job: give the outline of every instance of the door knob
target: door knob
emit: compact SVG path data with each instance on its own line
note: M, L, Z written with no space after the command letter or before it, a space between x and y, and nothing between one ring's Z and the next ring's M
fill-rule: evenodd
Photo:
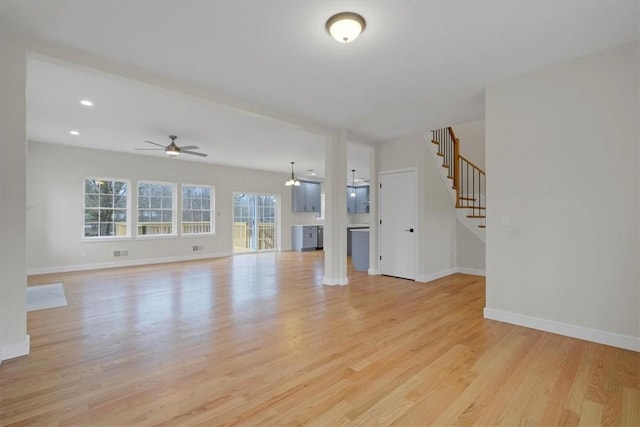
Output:
M407 229L403 231L407 231L413 233L414 231L414 229L413 228L409 228L411 229Z

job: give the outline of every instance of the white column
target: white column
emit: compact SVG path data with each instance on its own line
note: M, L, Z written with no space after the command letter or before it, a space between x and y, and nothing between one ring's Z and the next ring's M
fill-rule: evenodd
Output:
M369 216L370 220L369 237L369 265L368 274L373 275L379 275L378 263L379 261L378 240L379 221L378 216L378 200L377 200L379 184L378 183L378 147L371 147L369 151L369 167L370 183L369 206Z
M24 355L29 353L29 339L26 328L26 157L27 150L26 137L26 58L24 49L10 44L0 34L0 120L0 129L2 129L2 140L0 144L0 225L0 303L0 361Z
M347 218L346 193L347 179L347 131L341 130L326 137L325 150L325 214L324 237L324 275L323 284L328 285L348 285L347 266L346 236Z

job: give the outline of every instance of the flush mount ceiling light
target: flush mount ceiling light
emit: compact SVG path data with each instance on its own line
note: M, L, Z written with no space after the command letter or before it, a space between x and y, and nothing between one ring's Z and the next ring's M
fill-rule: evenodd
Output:
M285 183L286 186L301 186L300 181L295 178L294 173L293 166L295 162L290 162L291 164L291 176Z
M365 28L366 24L364 19L361 15L351 12L342 12L344 13L339 13L329 18L326 23L326 30L335 40L341 43L348 43L356 39Z
M87 99L84 99L80 101L80 104L84 106L93 106L93 102Z
M79 135L79 131L75 130L71 130L69 133L72 135L77 136Z

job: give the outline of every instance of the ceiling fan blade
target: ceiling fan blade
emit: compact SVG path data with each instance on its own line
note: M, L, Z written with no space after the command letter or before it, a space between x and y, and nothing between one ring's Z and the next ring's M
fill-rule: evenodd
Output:
M141 151L161 151L165 149L161 148L134 148L134 150Z
M166 148L165 147L165 146L151 141L145 140L147 141L143 141L160 147Z
M203 153L196 152L190 151L186 151L183 149L182 148L180 152L186 154L194 155L202 157L207 157L207 154Z
M199 147L194 145L191 145L187 146L180 146L179 148L182 150L188 150L199 149Z

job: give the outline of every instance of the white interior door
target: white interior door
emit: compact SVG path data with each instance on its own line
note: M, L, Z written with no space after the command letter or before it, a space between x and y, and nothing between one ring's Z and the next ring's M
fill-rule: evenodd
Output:
M385 172L380 172L379 203L379 252L380 256L379 265L379 270L381 274L405 278L415 280L417 224L417 170L408 170Z

